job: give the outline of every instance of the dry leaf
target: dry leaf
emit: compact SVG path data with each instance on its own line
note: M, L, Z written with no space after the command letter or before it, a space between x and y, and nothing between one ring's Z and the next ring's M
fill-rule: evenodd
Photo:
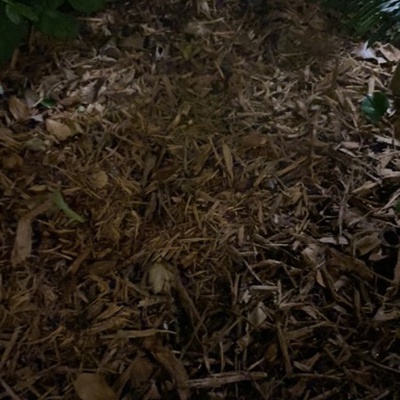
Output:
M147 357L139 355L133 361L130 367L131 375L131 383L134 388L139 388L144 384L148 382L154 371L154 365Z
M176 278L175 272L174 272L172 267L166 263L156 262L150 266L148 273L148 281L152 289L155 294L164 293L169 293L171 289L175 284Z
M316 268L323 258L324 247L315 243L312 243L302 250L301 254L303 258L307 265L313 267L311 268Z
M3 157L1 161L2 161L3 167L8 170L12 170L20 168L23 164L23 159L16 153L12 153L8 155Z
M326 248L327 257L327 268L335 268L341 271L349 273L354 273L366 280L369 281L374 277L373 273L369 267L362 261L345 254L340 253L332 248Z
M317 269L315 277L316 282L322 287L326 288L326 286L322 273L320 269Z
M152 356L161 364L172 378L173 378L177 385L177 389L179 396L180 400L187 400L189 397L189 391L187 385L189 378L187 373L182 363L169 348L162 346L157 339L146 339L143 344L145 349L151 352Z
M138 50L142 50L144 46L144 36L140 34L134 34L134 35L123 38L119 43L121 48L127 49Z
M101 189L105 187L108 183L108 176L105 171L101 170L91 175L91 182L97 189Z
M379 47L379 50L386 59L390 62L395 62L400 60L400 50L391 44L386 44Z
M55 138L60 141L63 141L70 137L74 135L74 134L68 125L65 124L51 119L47 119L46 122L46 128L49 133Z
M386 59L377 56L375 50L370 47L368 47L368 41L365 42L360 44L358 48L354 51L354 54L359 57L366 60L373 59L379 64L387 63Z
M227 169L228 174L231 180L233 180L233 159L231 151L229 147L224 143L222 143L222 146L223 156Z
M28 120L31 116L31 112L29 108L25 102L23 100L19 99L15 96L11 96L9 100L8 107L9 105L9 110L13 117L18 121L24 121Z
M257 133L251 133L241 138L241 144L245 147L261 147L265 145L266 145L267 141L267 137L268 136Z
M34 137L24 143L26 144L24 144L27 149L34 151L44 151L47 149L46 145L44 141L38 137Z
M12 266L15 266L19 264L27 258L28 258L31 253L32 245L32 237L31 218L27 217L22 217L18 223L14 245L12 252L11 259Z
M31 224L33 219L38 215L50 209L53 204L51 198L35 208L29 212L19 220L17 228L15 241L11 256L11 263L13 267L19 264L29 257L32 249L32 231Z
M261 302L259 302L254 309L250 312L248 316L248 320L254 327L258 327L259 326L266 320L267 316L267 315L264 310L265 308L264 304Z
M141 185L146 186L150 172L153 170L157 162L157 158L154 154L148 153L145 158L144 163L144 168L142 176Z
M109 386L104 379L104 378L97 374L87 373L83 373L78 375L77 379L73 383L75 390L78 396L81 400L117 400L117 397L115 393Z
M268 347L264 355L264 359L267 363L271 364L275 362L277 359L279 353L277 344L274 340Z
M363 256L371 252L379 246L381 245L381 241L378 234L374 233L376 234L367 235L356 240L355 239L354 246L360 256Z
M201 22L195 21L191 21L189 22L188 22L184 29L184 32L189 35L196 36L201 37L199 36L204 36L210 33L210 32Z

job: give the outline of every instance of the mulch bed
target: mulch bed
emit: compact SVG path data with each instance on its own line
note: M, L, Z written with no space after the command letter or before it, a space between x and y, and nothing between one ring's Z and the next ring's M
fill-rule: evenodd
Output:
M399 55L393 47L380 47L388 62L380 64L354 56L355 42L336 33L334 24L316 4L286 1L252 2L248 9L240 1L209 3L198 1L196 10L192 3L147 1L118 4L86 21L87 28L79 40L65 45L32 36L30 43L0 75L3 88L0 115L0 228L0 399L313 399L400 399L400 345L398 284L400 280L398 210L400 168L396 124L388 119L374 127L360 114L360 103L369 89L386 90Z

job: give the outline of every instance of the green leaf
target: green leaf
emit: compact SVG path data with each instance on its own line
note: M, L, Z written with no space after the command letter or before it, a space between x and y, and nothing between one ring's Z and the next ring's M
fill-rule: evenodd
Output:
M58 103L54 100L50 98L45 98L39 103L44 107L50 109L55 107L57 104Z
M83 223L85 220L84 218L75 212L71 209L69 207L65 202L61 193L59 190L56 190L52 195L53 200L56 205L60 210L64 212L66 216L70 218L71 220Z
M45 9L56 10L62 5L65 3L65 0L44 0L43 3L44 5L45 3Z
M12 22L16 25L19 25L22 21L21 16L17 13L7 4L5 8L5 9L7 16L11 22Z
M7 15L6 10L5 4L0 2L0 64L10 59L15 49L19 46L23 39L27 36L28 32L28 25L25 21L21 21L18 25L11 21Z
M364 116L371 122L375 124L379 122L386 112L389 107L389 100L386 94L381 92L374 92L374 93L366 96L363 101L361 105L361 111Z
M78 11L84 13L91 13L97 11L103 7L105 3L105 0L68 0L68 1L73 8Z
M394 205L395 212L398 214L400 214L400 200L397 200L395 204Z
M41 16L38 22L35 26L44 33L54 37L58 39L71 39L77 37L79 32L78 22L75 18L67 14L56 11L50 10L46 10Z
M9 1L7 1L7 5L6 7L7 15L9 11L14 14L18 15L19 17L23 17L31 21L38 21L39 17L38 16L35 12L30 6L20 3L13 2Z

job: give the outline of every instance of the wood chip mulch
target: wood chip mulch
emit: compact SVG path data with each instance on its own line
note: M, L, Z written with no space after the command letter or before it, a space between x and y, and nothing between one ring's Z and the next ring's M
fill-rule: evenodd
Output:
M251 2L249 9L238 1L150 2L113 3L107 11L85 20L87 28L79 40L65 45L35 37L1 73L0 82L4 91L0 104L0 399L181 399L400 399L399 217L400 175L398 126L389 117L374 127L360 113L360 103L370 89L386 91L399 54L393 47L375 44L388 59L383 63L361 59L352 53L358 44L336 33L336 26L316 4L299 1Z

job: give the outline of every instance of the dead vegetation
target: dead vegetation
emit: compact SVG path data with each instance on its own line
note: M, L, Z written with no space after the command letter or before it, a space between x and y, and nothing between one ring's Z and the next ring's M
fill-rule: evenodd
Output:
M366 123L359 113L359 102L371 83L385 89L394 67L391 62L380 65L354 58L351 42L336 35L316 5L278 1L266 10L245 12L237 2L218 3L199 14L180 4L139 3L117 7L88 21L91 31L71 45L31 43L33 53L20 53L14 67L4 72L0 136L1 237L0 296L0 399L315 399L399 399L399 303L397 289L400 276L398 227L399 166L397 133L388 120L377 128Z

